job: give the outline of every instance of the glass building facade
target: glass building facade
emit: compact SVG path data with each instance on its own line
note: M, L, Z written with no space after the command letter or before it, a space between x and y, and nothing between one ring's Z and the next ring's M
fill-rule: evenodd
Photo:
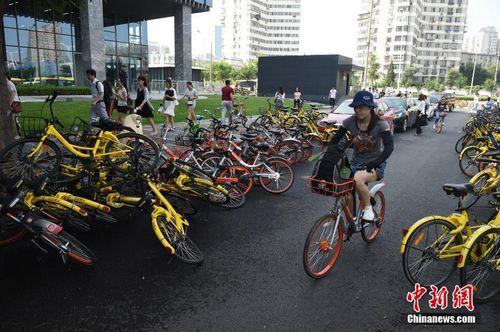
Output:
M25 83L45 83L57 85L75 85L75 56L79 51L79 14L77 9L69 7L57 13L50 9L36 10L32 1L11 1L8 5L6 13L3 18L7 61L7 68L14 82Z
M3 18L7 61L7 68L15 83L24 84L44 83L62 86L73 85L84 85L88 84L83 76L86 68L75 68L81 61L80 36L80 17L78 9L70 6L63 10L54 11L47 6L35 6L33 1L11 1ZM106 62L106 79L114 83L118 77L127 77L127 82L130 89L135 89L137 85L137 76L148 74L147 24L145 20L139 21L122 18L104 16L104 31Z

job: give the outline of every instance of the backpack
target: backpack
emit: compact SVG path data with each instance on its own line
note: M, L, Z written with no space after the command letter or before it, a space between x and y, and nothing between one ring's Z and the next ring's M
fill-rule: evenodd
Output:
M351 171L348 159L336 145L329 145L326 152L323 155L315 164L311 178L314 180L323 180L327 182L340 182L350 177ZM312 191L331 197L333 189L331 185L319 183L315 181L310 181L311 186L310 187Z

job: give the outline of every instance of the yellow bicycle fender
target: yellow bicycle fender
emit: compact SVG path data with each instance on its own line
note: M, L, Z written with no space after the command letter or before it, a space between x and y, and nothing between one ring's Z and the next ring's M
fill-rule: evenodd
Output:
M400 249L400 253L402 254L404 253L406 244L411 234L421 225L433 220L438 219L446 220L454 224L452 220L450 218L442 216L436 215L432 215L434 216L430 216L423 218L412 224L403 238L402 241Z
M159 227L158 224L156 217L152 217L152 224L153 230L156 235L163 246L168 250L171 255L175 254L175 250L172 246L164 236Z
M84 209L79 206L75 204L59 198L54 196L40 196L35 198L34 198L33 202L50 202L58 204L68 208L76 212L82 216L87 218L88 214Z
M487 168L479 172L474 176L471 178L469 182L472 184L474 184L480 176L484 174L488 174L490 178L492 178L496 177L497 174L496 170L489 168Z
M467 240L463 246L461 253L461 259L459 259L459 263L456 265L460 268L463 268L465 265L465 261L466 257L467 257L472 245L477 238L481 236L484 232L495 227L496 226L487 225L483 225L472 234Z

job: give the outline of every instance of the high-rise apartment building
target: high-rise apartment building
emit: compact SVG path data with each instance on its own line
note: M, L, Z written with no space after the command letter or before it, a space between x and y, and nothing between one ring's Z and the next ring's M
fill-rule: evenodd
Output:
M221 20L222 28L222 53L224 59L240 59L244 61L254 59L259 55L297 55L299 50L301 8L301 0L222 0L222 16Z
M358 18L358 33L356 63L365 67L367 60L367 52L376 54L377 60L381 65L381 72L385 74L391 61L393 62L396 75L399 79L405 68L412 67L416 69L414 80L421 83L426 80L435 78L444 79L449 68L459 68L464 31L466 26L467 0L362 0L362 6Z
M485 27L479 30L479 32L475 34L468 34L465 39L463 45L463 51L469 53L476 53L490 55L495 55L497 52L499 47L498 42L498 34L495 27L489 26L491 27Z

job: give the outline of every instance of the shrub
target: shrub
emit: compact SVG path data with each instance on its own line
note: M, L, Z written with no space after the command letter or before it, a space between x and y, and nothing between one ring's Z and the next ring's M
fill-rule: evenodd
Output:
M47 95L52 94L53 91L57 91L61 95L87 95L91 94L90 87L74 86L58 86L47 84L35 84L31 85L18 85L16 86L19 96L43 96Z

